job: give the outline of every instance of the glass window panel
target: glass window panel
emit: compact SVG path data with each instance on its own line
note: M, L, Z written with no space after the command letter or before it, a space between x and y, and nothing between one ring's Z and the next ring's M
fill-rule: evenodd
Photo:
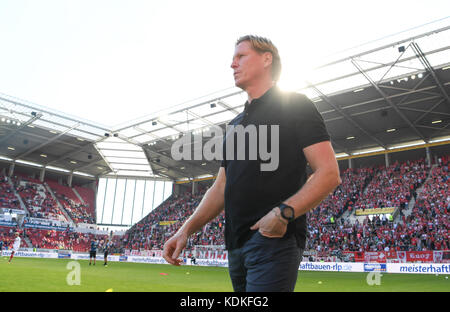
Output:
M136 135L139 135L141 132L133 128L126 128L128 129L120 130L120 134L121 134L126 137L132 137Z
M143 152L139 151L140 152L134 151L117 151L105 150L101 150L101 153L106 157L130 157L141 158L145 158L145 156Z
M133 179L131 180L129 179L127 180L125 197L124 208L123 217L121 216L122 223L125 224L130 224L133 207L133 200L135 188L135 185L137 181Z
M321 68L317 69L310 73L309 78L308 76L308 81L313 84L317 84L324 81L332 80L333 78L337 78L348 74L356 72L358 70L354 66L350 61L344 61L346 62L341 62Z
M444 31L446 32L441 32L434 35L421 38L418 40L416 42L419 47L424 53L444 47L450 45L450 36L449 31Z
M139 143L142 143L151 141L157 139L157 138L151 135L143 134L142 134L138 136L133 138L133 140Z
M319 98L320 95L313 89L311 88L301 89L301 93L305 95L311 100Z
M217 106L213 108L210 107L210 103L202 105L201 105L197 107L189 109L189 110L195 114L200 116L204 114L208 114L216 111L220 111Z
M153 195L154 185L155 181L147 180L146 187L146 195L144 203L143 217L147 215L148 213L152 211L152 207Z
M148 164L148 160L145 158L134 158L108 157L108 162L113 163L120 163L137 164Z
M220 122L228 121L234 118L235 118L236 114L232 112L228 111L211 116L207 117L208 120L215 124L222 123Z
M172 194L173 183L171 182L165 182L164 196L164 200L165 200L171 196Z
M158 122L158 120L156 120L156 124L154 126L153 123L155 121L146 122L148 123L141 124L135 127L138 129L146 131L152 131L160 129L166 126L161 123L162 122Z
M32 124L36 125L41 126L45 128L54 130L58 132L59 133L64 131L68 129L68 127L64 127L57 125L54 124L49 121L47 121L44 119L39 119L33 122L35 123Z
M121 143L125 142L121 139L117 137L111 136L109 137L103 141L101 142L117 143Z
M97 147L101 149L113 149L124 150L137 151L141 151L141 149L137 146L127 143L106 142L105 142L99 142L101 143L96 143Z
M178 113L166 115L159 118L163 123L172 124L186 121L188 117L188 115L187 113L183 111Z
M97 209L97 214L96 212L97 217L97 221L98 223L102 223L102 220L101 220L103 213L103 209L104 205L103 205L105 198L106 185L107 179L103 178L100 178L99 181L99 185L97 191L96 205Z
M432 67L433 66L435 68L441 65L448 64L450 61L450 50L447 50L442 52L426 56Z
M98 139L98 137L103 137L105 131L102 129L83 124L82 124L76 129L80 130L81 133L86 133L82 131L85 131L91 133L92 135L96 135ZM75 130L73 130L69 133L75 132ZM89 134L84 134L87 135Z
M144 191L145 181L143 180L137 180L136 185L136 192L133 210L133 219L131 220L131 224L133 224L141 220L142 219L141 214L142 209L143 205Z
M208 125L207 123L199 119L196 120L188 123L184 123L176 126L177 129L184 133L195 130L195 129L199 129Z
M154 175L150 172L141 171L123 170L118 170L116 174L111 174L111 176L125 176L134 177L132 176L139 177L153 177Z
M343 79L338 80L328 83L319 86L318 89L325 94L328 95L332 94L339 91L349 89L354 87L367 85L369 83L366 78L362 75L356 75L358 76L353 76Z
M108 179L108 184L106 192L106 195L104 203L103 216L101 216L100 224L101 223L107 224L110 223L112 215L112 211L114 203L114 198L116 182L116 179Z
M386 64L395 61L400 55L400 54L397 47L392 47L394 48L381 50L368 54L364 55L360 57L356 58L363 68L365 69L365 66L371 66L368 64L377 65L374 63L382 64ZM406 52L402 55L405 56ZM364 65L365 62L368 65Z
M164 128L166 129L159 130L155 132L153 132L151 133L157 136L162 138L167 136L171 136L179 133L179 132L171 128Z
M149 165L147 164L118 164L111 162L110 161L110 165L115 169L124 170L146 170L151 171L151 169Z
M112 224L120 224L121 217L123 208L125 191L126 179L118 179L117 182L116 188L115 201L112 219Z
M153 209L157 207L162 203L163 199L163 192L164 182L162 181L156 181L156 185L155 189L154 198Z
M222 102L228 106L232 107L236 107L243 106L247 100L247 96L245 92L243 92L239 94L222 100L220 101Z
M90 141L95 141L99 139L99 136L93 135L83 132L75 130L73 130L69 133L72 135L76 137L77 137Z

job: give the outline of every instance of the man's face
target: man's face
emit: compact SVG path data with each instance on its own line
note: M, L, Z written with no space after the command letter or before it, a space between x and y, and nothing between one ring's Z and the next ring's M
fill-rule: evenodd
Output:
M245 90L249 86L253 85L263 78L267 73L267 66L270 66L271 62L271 53L259 53L252 48L250 42L246 41L243 41L236 46L231 67L233 70L235 85ZM270 57L270 63L268 62Z

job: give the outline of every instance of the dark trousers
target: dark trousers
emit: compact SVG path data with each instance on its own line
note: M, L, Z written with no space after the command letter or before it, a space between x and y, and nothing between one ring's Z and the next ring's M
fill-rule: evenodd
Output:
M256 232L251 239L246 242L242 248L230 250L228 253L229 271L234 291L238 292L293 292L297 279L299 267L303 253L303 249L298 248L294 235L284 238L267 238Z

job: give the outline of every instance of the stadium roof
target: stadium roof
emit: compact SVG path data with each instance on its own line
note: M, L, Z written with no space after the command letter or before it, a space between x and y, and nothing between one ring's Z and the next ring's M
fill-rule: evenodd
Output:
M408 146L450 141L450 25L347 56L316 68L297 91L306 94L316 105L323 117L330 134L337 157L349 157L363 153L391 150ZM183 133L192 132L197 135L213 126L223 127L242 110L246 99L245 93L237 88L230 88L161 111L115 128L100 125L0 93L0 160L48 170L90 178L101 176L121 176L177 180L212 176L218 171L219 161L175 161L171 156L171 146Z

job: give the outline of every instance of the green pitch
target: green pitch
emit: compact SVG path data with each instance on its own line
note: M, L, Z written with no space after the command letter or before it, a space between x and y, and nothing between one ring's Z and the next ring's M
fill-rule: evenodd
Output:
M7 259L3 256L0 260L0 292L10 291L33 292L73 292L77 291L86 292L103 292L107 291L120 292L134 291L141 292L231 292L232 288L227 268L188 266L175 267L168 265L145 264L116 262L110 262L108 267L104 267L102 261L97 261L96 265L89 266L87 261L82 260L76 261L72 260L48 259L14 258L12 264L8 264ZM450 292L450 281L444 275L392 274L383 273L380 280L381 284L370 286L366 283L367 273L359 273L315 272L299 271L299 277L295 291L330 292L338 291L351 292L359 291L368 292L378 291L397 292L423 292ZM68 285L68 279L74 283L75 279L73 273L74 267L68 269L67 265L72 261L77 262L79 266L80 285Z

